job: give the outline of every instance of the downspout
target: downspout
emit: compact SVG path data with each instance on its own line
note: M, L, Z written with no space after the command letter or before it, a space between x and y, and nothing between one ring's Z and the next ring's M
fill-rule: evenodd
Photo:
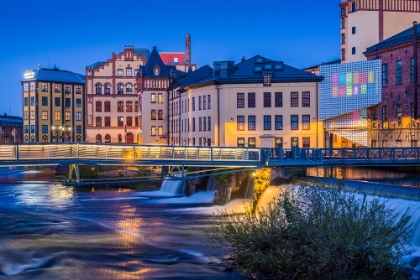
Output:
M415 20L413 23L413 36L414 42L413 46L414 50L413 59L414 57L414 90L414 118L417 122L418 116L418 64L418 59L417 32L417 23Z
M317 99L316 106L316 148L319 148L319 138L318 132L319 122L319 116L318 112L319 108L319 98L318 100L319 92L319 82L317 82L316 87L316 101Z
M217 134L218 139L217 146L220 146L221 133L220 118L220 98L219 85L216 85L217 91L217 115L218 131L218 136Z

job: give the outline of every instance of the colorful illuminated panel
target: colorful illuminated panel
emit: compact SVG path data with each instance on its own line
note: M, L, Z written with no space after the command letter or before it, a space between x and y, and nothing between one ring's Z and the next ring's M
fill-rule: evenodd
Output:
M381 59L349 63L320 65L320 75L325 78L320 84L319 106L320 118L322 120L351 112L377 104L381 102Z

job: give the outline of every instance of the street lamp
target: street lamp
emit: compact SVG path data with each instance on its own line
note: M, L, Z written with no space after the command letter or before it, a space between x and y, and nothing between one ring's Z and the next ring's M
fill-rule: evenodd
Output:
M62 126L56 125L54 126L52 126L53 138L57 139L53 142L60 142L61 135L64 128Z
M67 126L62 129L66 132L67 136L67 142L71 142L71 127L69 126Z

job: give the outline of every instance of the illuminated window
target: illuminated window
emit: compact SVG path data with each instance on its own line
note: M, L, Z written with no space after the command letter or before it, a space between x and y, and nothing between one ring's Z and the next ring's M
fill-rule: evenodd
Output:
M243 137L238 137L237 140L237 146L240 147L244 147L245 145L245 138Z
M158 94L157 98L158 97L157 101L159 104L163 103L163 94L162 93L158 93Z
M156 93L151 93L151 103L156 103Z
M132 75L132 68L127 68L126 71L126 76L131 77Z
M400 127L402 126L402 106L401 104L397 104L396 107L396 112L397 126Z
M82 89L81 85L76 85L75 89L76 87L76 94L81 94L81 89Z
M123 94L123 87L124 87L122 83L119 83L117 86L117 94Z
M118 101L117 106L117 112L124 112L124 105L123 101Z
M69 84L65 84L64 86L65 90L64 90L66 94L69 94L71 91L71 86Z
M152 126L151 129L151 136L156 136L156 126Z
M71 112L69 111L65 111L65 121L70 121L71 119Z
M240 131L244 131L245 129L245 117L243 116L237 116L237 130Z
M388 106L384 105L386 106L382 106L382 124L383 128L388 128Z
M48 83L42 83L42 92L47 92L48 91L47 84Z
M135 112L138 112L139 108L139 104L138 101L135 101Z
M61 92L60 85L59 84L55 84L54 87L54 91L57 93Z
M271 79L272 75L270 74L264 74L264 79L263 86L271 86Z
M61 112L59 111L55 111L54 114L54 120L56 121L60 121L61 119Z
M283 141L282 137L276 137L274 143L275 141L275 148L282 148L283 146Z
M81 121L82 117L82 113L80 112L76 112L76 121Z
M132 105L132 101L127 101L126 104L126 112L132 112L133 111L132 108L133 110Z
M298 137L291 137L291 148L297 148L299 147L298 140L299 140Z
M158 126L158 136L163 136L163 126Z
M310 130L310 115L302 115L302 129L305 130Z
M31 111L30 116L31 116L31 120L35 120L35 111Z
M248 147L253 148L257 147L256 146L256 138L254 137L249 137L248 140Z
M308 137L303 137L302 140L302 147L305 148L310 148L310 138Z
M42 111L42 118L41 116L42 120L48 120L48 111Z

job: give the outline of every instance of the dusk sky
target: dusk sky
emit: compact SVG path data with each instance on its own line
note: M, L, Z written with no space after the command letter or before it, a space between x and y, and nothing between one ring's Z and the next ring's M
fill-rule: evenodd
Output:
M72 71L85 75L85 67L98 61L105 61L111 58L112 52L118 53L123 51L125 45L152 49L155 45L158 51L167 52L185 52L185 34L191 34L192 61L198 66L211 65L216 60L233 60L238 63L242 57L249 58L258 54L273 60L280 60L295 67L302 68L339 58L340 51L339 8L339 0L314 1L310 0L291 1L275 0L215 0L211 1L193 0L154 0L148 1L74 0L70 1L44 0L32 1L23 0L19 1L4 1L0 13L0 34L1 38L0 51L0 86L0 112L22 117L21 81L25 70L36 70L38 63L43 67L52 67L56 65L59 69Z

